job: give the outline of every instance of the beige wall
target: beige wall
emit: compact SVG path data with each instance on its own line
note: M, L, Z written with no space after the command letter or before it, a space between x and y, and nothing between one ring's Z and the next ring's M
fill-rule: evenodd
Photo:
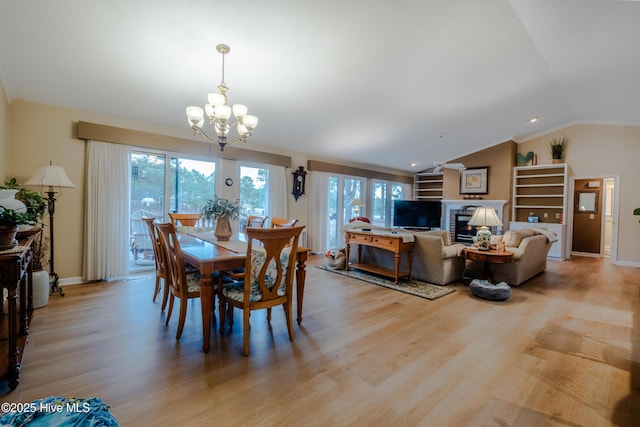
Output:
M508 225L511 211L510 205L511 193L511 184L513 169L515 162L517 144L511 140L467 156L465 156L451 161L463 163L468 169L479 167L489 166L488 185L488 194L481 195L482 199L493 200L506 200L508 203L504 206L503 213L503 217L505 221L505 225ZM463 199L463 195L459 193L460 185L460 172L456 170L444 169L444 176L443 195L444 199Z
M576 178L619 177L619 209L617 258L621 264L640 265L640 252L637 245L640 240L640 226L637 216L633 216L633 209L640 207L640 191L638 187L640 180L640 168L637 163L640 158L640 126L579 125L575 125L519 144L518 150L522 153L532 151L537 154L538 164L550 164L549 143L553 136L563 136L569 139L565 160L569 165L570 175Z
M65 188L57 198L55 218L55 267L64 284L66 279L81 277L82 271L85 168L85 142L76 138L76 122L83 121L183 138L185 134L179 134L176 130L106 115L84 111L68 109L16 100L9 105L11 127L9 137L11 142L7 171L0 178L15 176L20 184L27 181L39 166L47 165L49 161L64 167L70 179L76 184L76 188ZM296 202L293 196L289 194L288 203L289 217L298 218L301 224L308 225L308 195L303 195ZM261 147L255 144L249 148L290 156L292 167L306 166L309 159L305 153L286 151L272 147ZM224 160L221 165L223 176L233 176L237 167L237 161ZM233 190L221 184L218 189L223 197ZM292 169L287 171L288 190L290 194L292 186ZM398 173L398 171L380 168L380 172ZM335 159L320 159L314 159L336 163ZM351 164L351 166L367 168L367 165ZM307 194L309 193L309 176L307 176Z
M80 277L82 272L85 159L85 142L74 137L75 122L85 121L180 137L175 130L101 114L55 107L18 100L11 103L7 113L6 96L0 93L0 123L4 125L0 140L0 153L9 153L0 162L0 178L16 177L19 182L25 182L37 168L50 162L63 166L77 187L63 190L56 205L56 269L62 279ZM579 125L519 144L509 141L478 153L457 159L469 167L490 165L489 192L484 198L511 200L511 170L515 163L516 151L522 152L533 151L538 154L538 164L550 163L547 143L552 136L563 135L569 139L567 158L572 174L579 177L620 176L620 214L618 244L618 257L621 262L640 264L640 253L637 249L637 243L640 239L640 225L636 216L632 215L633 209L640 206L640 192L636 189L640 179L640 170L637 166L637 160L640 156L640 127ZM289 196L289 216L298 218L308 226L308 196L304 195L296 202ZM444 198L460 199L458 172L446 170ZM291 155L293 168L307 164L307 154L273 149L276 154ZM504 212L505 218L509 217L510 209L507 205ZM291 186L291 176L288 170L289 189ZM9 136L4 135L9 127ZM3 173L3 163L7 164Z
M8 101L0 78L0 179L3 183L6 178L8 168L9 150L8 137L9 139L9 114Z

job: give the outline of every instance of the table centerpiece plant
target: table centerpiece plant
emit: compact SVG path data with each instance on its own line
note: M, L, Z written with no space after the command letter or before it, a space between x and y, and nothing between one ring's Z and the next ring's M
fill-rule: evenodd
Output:
M219 241L229 240L232 234L230 221L237 221L240 217L241 212L239 200L231 201L231 200L214 196L214 198L207 201L201 210L202 216L206 223L210 223L216 220L216 224L214 234Z

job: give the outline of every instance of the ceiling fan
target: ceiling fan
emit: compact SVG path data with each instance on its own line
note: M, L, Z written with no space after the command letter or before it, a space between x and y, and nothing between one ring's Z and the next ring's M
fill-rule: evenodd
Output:
M442 160L437 160L439 161L434 161L434 166L433 173L439 173L443 169L448 169L465 170L466 166L461 163L448 163ZM442 141L445 133L440 133L439 153L442 159Z
M466 168L465 164L459 163L449 163L441 161L435 161L434 164L435 167L433 171L434 173L438 173L443 169L450 169L465 170Z

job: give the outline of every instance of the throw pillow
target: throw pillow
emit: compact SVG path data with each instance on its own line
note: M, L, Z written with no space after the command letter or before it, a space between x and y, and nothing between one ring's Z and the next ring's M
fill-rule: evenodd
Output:
M505 242L505 246L510 247L518 247L523 239L527 237L533 236L536 232L534 230L525 228L526 229L515 230L511 230L507 231L504 235L503 240Z

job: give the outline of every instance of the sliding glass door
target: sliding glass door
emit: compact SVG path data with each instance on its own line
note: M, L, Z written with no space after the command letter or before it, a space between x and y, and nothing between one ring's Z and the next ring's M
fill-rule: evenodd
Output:
M356 207L350 204L356 199L362 199L365 182L364 178L338 176L329 176L328 203L328 212L327 243L330 248L336 247L344 245L344 237L341 230L344 224L348 223L355 215L355 211ZM364 217L365 213L361 205L359 215Z
M396 200L402 199L403 193L402 184L385 181L374 181L372 184L371 200L372 200L371 218L370 219L372 224L382 227L392 227L393 211L393 201Z
M214 198L215 188L215 162L195 160L182 158L171 158L169 172L169 211L183 213L199 213L207 200Z
M215 162L173 157L165 153L158 153L134 151L130 155L130 171L131 175L130 194L130 256L129 271L133 272L155 268L155 261L147 227L142 218L154 217L163 222L168 220L168 212L198 213L207 200L214 197L215 189Z

